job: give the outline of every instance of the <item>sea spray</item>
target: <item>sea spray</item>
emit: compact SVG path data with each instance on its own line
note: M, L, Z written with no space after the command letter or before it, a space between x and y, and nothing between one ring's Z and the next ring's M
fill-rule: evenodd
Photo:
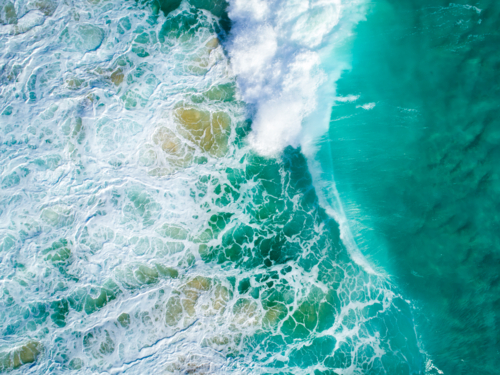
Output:
M250 142L256 151L264 155L275 156L287 146L301 146L306 149L315 148L312 144L328 130L328 118L335 91L335 82L339 77L341 72L349 67L349 61L342 50L348 42L353 28L364 16L364 2L359 1L343 2L336 0L305 2L306 1L274 1L270 0L242 1L230 1L229 15L233 23L229 40L227 44L233 70L236 75L242 97L250 108L253 122Z
M289 145L296 147L301 143L299 137L303 119L315 110L317 100L316 93L319 87L328 79L320 67L321 62L316 49L337 24L340 16L341 8L339 1L316 2L274 1L240 1L230 1L229 15L233 21L232 36L228 48L232 64L243 98L247 104L253 107L253 129L250 139L252 146L262 155L275 155Z

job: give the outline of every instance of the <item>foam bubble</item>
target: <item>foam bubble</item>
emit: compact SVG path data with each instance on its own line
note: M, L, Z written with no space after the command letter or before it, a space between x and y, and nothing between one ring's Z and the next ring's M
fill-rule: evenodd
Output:
M375 108L376 104L377 103L371 102L373 103L368 103L361 105L356 106L356 108L361 108L365 110L370 110L374 108Z

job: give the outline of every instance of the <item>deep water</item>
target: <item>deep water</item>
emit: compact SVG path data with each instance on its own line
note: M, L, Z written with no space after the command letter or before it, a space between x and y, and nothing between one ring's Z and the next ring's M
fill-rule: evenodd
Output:
M352 66L337 83L338 100L332 111L329 135L322 148L324 164L333 175L354 238L360 250L376 268L392 276L392 280L414 304L416 327L422 347L437 368L445 374L497 374L500 367L500 215L500 87L499 73L500 63L499 36L500 5L498 1L383 0L370 3L366 22L359 23L350 55Z

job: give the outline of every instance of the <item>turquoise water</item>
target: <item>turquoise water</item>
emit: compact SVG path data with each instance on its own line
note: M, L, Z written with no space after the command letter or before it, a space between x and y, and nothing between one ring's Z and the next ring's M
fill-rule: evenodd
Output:
M496 362L494 242L496 133L495 74L494 3L470 6L394 2L269 0L191 1L0 1L0 372L31 374L102 373L152 374L383 374L494 373Z
M351 102L339 102L333 107L328 142L323 151L331 154L335 181L354 237L361 251L378 267L384 270L415 304L416 329L424 349L431 357L435 366L446 374L497 374L499 366L499 302L498 265L499 227L498 204L500 152L498 67L500 62L498 24L500 13L499 3L494 1L454 1L380 1L371 5L366 21L358 25L352 51L352 69L338 81L338 96L354 96Z

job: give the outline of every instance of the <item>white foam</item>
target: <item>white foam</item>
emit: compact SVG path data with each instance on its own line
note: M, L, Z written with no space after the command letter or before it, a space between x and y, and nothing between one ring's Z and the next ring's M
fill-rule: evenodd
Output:
M331 35L340 18L341 12L341 0L320 0L311 2L294 0L281 1L271 0L261 0L249 1L235 0L230 2L229 15L233 21L232 36L228 47L234 71L238 78L238 83L245 101L253 107L253 124L250 142L256 151L263 155L270 156L276 155L288 145L296 147L302 144L301 139L303 120L315 111L317 104L317 96L319 88L328 81L328 76L322 68L322 53L326 39Z
M372 110L376 105L376 103L371 102L373 103L368 103L361 105L356 106L356 108L361 108L365 110Z
M354 102L358 100L360 96L358 95L346 95L348 96L340 97L337 96L335 99L336 102L344 102L342 103L349 102Z

